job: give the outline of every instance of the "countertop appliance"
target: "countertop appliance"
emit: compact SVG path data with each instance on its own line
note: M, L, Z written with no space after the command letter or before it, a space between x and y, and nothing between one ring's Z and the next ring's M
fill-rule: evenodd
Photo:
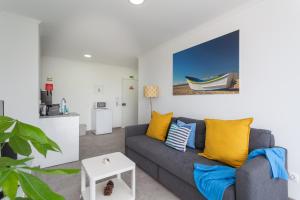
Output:
M96 104L96 108L106 108L106 102L97 102Z
M41 102L40 107L40 116L44 116L49 115L53 116L54 115L58 115L59 113L59 105L57 104L52 104L52 93L45 91L41 90L40 93L40 98Z
M59 108L60 110L60 105L58 104L53 104L50 106L48 106L47 113L48 116L55 116L60 114Z
M56 116L62 114L59 111L60 107L59 104L54 104L50 105L40 104L40 116Z
M95 134L97 135L101 134L105 134L112 133L112 110L108 108L96 108L95 111Z
M41 90L40 95L41 103L47 105L47 106L52 105L52 94L46 91Z

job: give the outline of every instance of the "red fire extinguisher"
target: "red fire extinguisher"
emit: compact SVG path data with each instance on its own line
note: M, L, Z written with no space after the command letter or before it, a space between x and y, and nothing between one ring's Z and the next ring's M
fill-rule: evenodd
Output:
M45 84L45 90L47 91L47 95L50 95L48 94L52 95L52 92L54 88L53 80L52 77L47 77L47 80Z

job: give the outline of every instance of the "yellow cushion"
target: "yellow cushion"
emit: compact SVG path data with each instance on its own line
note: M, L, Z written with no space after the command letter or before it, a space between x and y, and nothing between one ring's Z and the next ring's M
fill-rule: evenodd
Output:
M246 161L248 154L249 142L250 130L250 126L253 121L253 118L247 118L249 119L233 120L219 120L205 119L206 129L206 137L204 153L199 154L209 159L216 160L225 163L234 167L239 167Z
M168 129L169 126L173 115L173 113L168 113L163 115L157 112L153 111L152 113L152 117L147 131L146 135L150 137L161 141L165 141Z

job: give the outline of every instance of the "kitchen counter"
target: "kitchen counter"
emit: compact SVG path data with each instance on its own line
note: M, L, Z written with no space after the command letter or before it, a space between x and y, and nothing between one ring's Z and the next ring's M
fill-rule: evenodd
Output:
M43 168L62 164L77 161L79 160L79 114L75 113L70 113L65 115L47 116L40 116L39 123L40 127L50 139L54 140L60 147L62 151L61 153L57 152L53 152L49 151L46 158L39 154L35 155L34 164L35 166L39 166Z
M40 116L40 119L54 118L67 117L74 117L81 116L77 113L73 112L73 113L66 114L62 114L50 116Z

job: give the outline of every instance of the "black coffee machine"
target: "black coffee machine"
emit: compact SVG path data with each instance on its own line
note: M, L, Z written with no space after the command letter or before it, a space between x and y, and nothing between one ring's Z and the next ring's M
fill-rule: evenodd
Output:
M52 104L52 92L42 91L41 92L41 96L40 115L43 116L52 116L59 115L59 104Z
M47 106L53 105L52 104L52 93L45 91L41 91L41 103Z

